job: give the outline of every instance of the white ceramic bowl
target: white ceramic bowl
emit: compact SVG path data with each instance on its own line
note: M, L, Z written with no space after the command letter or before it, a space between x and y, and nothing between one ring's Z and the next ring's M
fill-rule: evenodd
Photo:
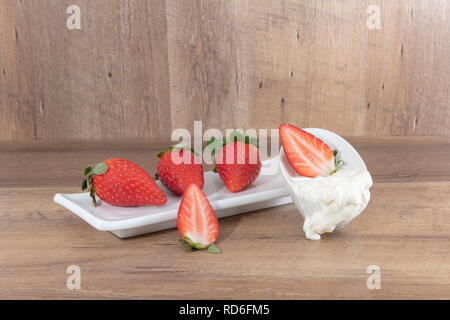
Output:
M302 129L315 136L323 141L333 150L338 150L339 152L337 157L345 162L345 164L357 168L367 169L363 160L356 150L344 139L338 135L328 130L316 128ZM292 186L295 181L299 180L300 176L295 171L290 164L287 159L283 149L281 147L280 156L280 170L286 182L290 194L293 200L303 217L304 217L304 213L300 210L301 206L297 201L298 201L294 195ZM338 225L335 230L342 229L347 224Z

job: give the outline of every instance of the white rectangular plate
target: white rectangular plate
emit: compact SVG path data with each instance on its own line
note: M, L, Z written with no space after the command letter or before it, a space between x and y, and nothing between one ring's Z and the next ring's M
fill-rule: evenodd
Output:
M158 183L167 195L167 204L163 206L153 206L126 208L112 206L100 200L98 208L93 206L88 193L70 194L55 194L54 201L74 213L96 229L102 231L109 231L121 238L126 238L176 227L176 220L181 197L174 194L161 185L158 180ZM246 212L292 203L286 184L279 171L279 156L263 161L261 173L254 183L241 192L232 193L227 190L217 173L205 172L205 182L203 190L215 211L218 218L226 217Z

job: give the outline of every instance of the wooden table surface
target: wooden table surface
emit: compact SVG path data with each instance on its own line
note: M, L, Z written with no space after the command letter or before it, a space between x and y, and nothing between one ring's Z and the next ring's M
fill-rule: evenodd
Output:
M323 237L320 241L307 241L302 230L303 221L293 204L245 214L220 220L220 236L217 244L224 252L220 255L212 255L205 252L188 252L179 244L177 230L170 230L124 240L119 239L110 233L97 231L73 214L53 202L53 195L58 192L78 192L81 172L85 164L114 156L126 157L139 163L150 172L154 173L157 159L153 155L162 146L139 141L74 143L66 142L41 142L20 144L0 143L0 298L154 298L158 299L225 298L260 299L360 298L364 299L399 298L450 298L450 137L392 137L388 138L348 138L360 152L373 176L372 199L366 211L343 230ZM68 265L78 265L81 269L81 290L69 290L66 286ZM381 289L368 290L366 284L370 264L381 268Z

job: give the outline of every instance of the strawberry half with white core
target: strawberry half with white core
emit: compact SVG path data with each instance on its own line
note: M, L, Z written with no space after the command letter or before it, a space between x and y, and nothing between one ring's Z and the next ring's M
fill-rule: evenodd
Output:
M126 159L114 158L103 162L94 164L86 168L84 172L85 178L82 184L82 191L89 189L94 206L97 206L95 195L107 203L114 206L128 207L132 207L150 205L164 205L167 201L166 196L149 174L138 165Z
M182 238L180 242L184 245L193 250L198 249L196 250L208 249L208 252L215 253L220 253L219 249L215 247L213 243L216 241L219 233L219 227L218 220L213 209L206 196L196 184L190 184L185 191L179 208L177 220L177 228Z
M156 178L160 180L164 186L176 194L182 195L191 183L197 184L201 190L204 184L204 179L203 168L200 160L195 154L193 150L186 148L179 148L175 146L171 146L168 152L162 152L157 155L160 159L157 166L157 174Z
M335 155L328 145L318 138L311 134L295 126L288 124L281 124L279 127L280 136L284 151L289 162L294 169L299 175L308 177L329 176L335 172L337 167L335 159Z

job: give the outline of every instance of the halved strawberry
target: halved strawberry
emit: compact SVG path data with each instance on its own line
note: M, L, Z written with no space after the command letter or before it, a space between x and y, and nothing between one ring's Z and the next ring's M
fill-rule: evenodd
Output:
M209 252L214 253L219 253L218 249L213 244L217 239L219 232L219 226L217 218L213 209L206 196L196 184L190 184L185 191L179 208L177 220L177 227L180 234L182 236L181 243L192 249L208 249Z
M100 163L94 164L86 168L84 173L85 177L82 186L83 191L89 189L94 206L97 206L95 195L104 201L114 206L131 207L149 205L164 205L167 201L166 196L149 174L139 166L131 161L125 159L115 158L106 160Z
M279 127L280 136L284 151L289 162L294 169L299 175L308 177L327 176L331 175L336 169L335 159L334 154L330 147L321 140L313 135L295 126L288 124L281 124Z

